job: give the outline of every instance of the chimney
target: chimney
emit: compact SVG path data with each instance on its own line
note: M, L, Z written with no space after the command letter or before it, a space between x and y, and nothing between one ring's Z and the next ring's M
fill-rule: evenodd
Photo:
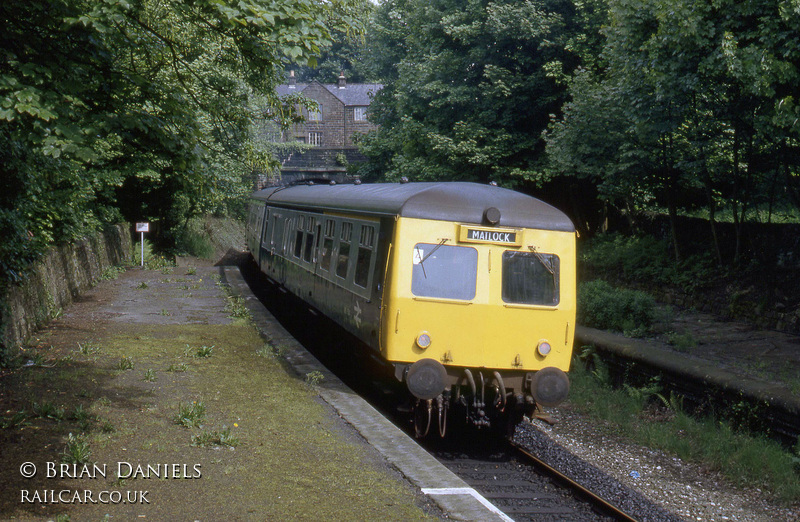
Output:
M290 70L289 84L289 88L291 89L295 89L296 87L296 80L294 70Z
M346 87L346 79L342 70L338 78L338 88L341 89L345 89Z

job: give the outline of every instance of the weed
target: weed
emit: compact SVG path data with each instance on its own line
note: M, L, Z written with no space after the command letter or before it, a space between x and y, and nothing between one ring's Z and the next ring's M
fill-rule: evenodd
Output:
M165 316L170 316L172 315L170 311L165 308L162 308L160 312L160 315Z
M305 380L306 384L310 386L315 387L324 379L324 375L320 372L315 370L310 372L305 375Z
M141 289L147 289L149 286L147 282L146 281L142 281L136 288Z
M100 351L99 347L90 341L82 343L77 343L78 348L78 352L83 355L88 355L97 353Z
M205 417L205 406L203 402L193 402L190 404L186 404L180 403L178 407L178 412L174 419L175 423L188 428L200 426Z
M187 267L186 274L187 275L195 275L197 271L198 270L194 267Z
M42 418L46 418L60 422L65 419L66 415L64 407L57 406L49 401L46 401L41 403L33 402L32 407L32 413L37 417Z
M116 370L123 371L131 370L134 368L134 364L132 358L128 356L123 356L117 364Z
M41 353L34 353L28 363L27 366L36 366L40 367L43 366L46 361L44 357Z
M213 352L214 346L207 346L203 346L198 348L194 353L193 357L198 358L207 358L212 356Z
M89 462L92 452L86 437L81 435L76 436L70 433L67 440L65 449L61 459L64 464L85 464Z
M172 273L173 269L173 267L171 266L165 266L161 268L161 273L165 275L168 275Z
M101 406L108 407L111 403L110 399L109 399L106 397L102 397L96 402Z
M245 300L239 296L232 296L228 298L228 303L225 310L233 317L242 319L251 320L252 316L245 303Z
M125 268L118 266L109 266L104 269L100 277L101 280L113 280L118 278L120 274L124 272Z
M85 407L81 404L78 404L74 409L70 417L71 419L76 421L80 423L86 423L91 419L91 415Z
M275 357L276 353L272 346L265 344L260 348L256 350L256 355L266 358L270 359Z
M184 363L179 363L181 364L172 364L165 370L168 372L174 372L176 373L181 372L185 372L188 370L188 366Z
M108 420L104 419L101 423L100 425L100 429L102 433L112 433L116 430L110 420Z
M20 410L22 411L15 412L11 417L3 419L0 423L0 429L11 429L20 428L29 425L28 421L28 416L25 410Z
M698 344L696 339L695 339L690 332L682 333L669 332L667 335L667 341L677 352L688 352L692 349L697 347Z
M149 369L144 372L143 380L147 382L155 382L157 378L156 377L156 373L153 369Z
M204 431L200 434L192 437L192 441L191 445L197 447L220 446L237 447L240 443L239 439L232 435L230 427L224 426L221 431L214 431L212 432Z
M656 307L655 300L645 292L615 288L604 281L598 280L580 284L578 298L578 323L590 327L607 330L622 332L629 336L642 336L647 334L653 326L656 316Z

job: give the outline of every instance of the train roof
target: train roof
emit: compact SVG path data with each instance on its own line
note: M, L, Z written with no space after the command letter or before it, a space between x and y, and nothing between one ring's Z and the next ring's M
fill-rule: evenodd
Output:
M252 195L254 199L264 200L282 207L307 208L336 212L365 214L372 216L393 216L479 224L483 222L486 209L493 207L500 211L499 226L575 232L574 226L566 215L554 207L535 198L505 188L466 182L417 182L411 183L394 183L322 185L301 185L264 189Z

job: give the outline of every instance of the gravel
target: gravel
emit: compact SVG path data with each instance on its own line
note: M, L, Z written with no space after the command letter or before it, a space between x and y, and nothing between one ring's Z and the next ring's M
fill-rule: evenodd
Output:
M577 480L588 489L603 493L606 499L641 521L734 521L741 522L793 521L800 520L800 506L786 507L773 500L768 493L756 488L736 487L718 473L651 449L630 443L613 434L609 430L566 408L562 408L550 414L557 423L551 425L539 420L519 425L514 440L529 448L535 454L563 473Z

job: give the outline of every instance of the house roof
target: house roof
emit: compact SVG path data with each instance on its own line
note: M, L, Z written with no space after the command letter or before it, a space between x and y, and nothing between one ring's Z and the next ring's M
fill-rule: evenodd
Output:
M366 106L370 105L372 97L383 88L383 84L347 84L344 88L339 88L338 84L320 84L327 90L337 98L346 106ZM277 94L282 97L291 94L302 93L310 84L304 84L298 83L292 87L288 84L282 84L277 87Z
M254 199L266 200L282 206L311 207L334 212L355 212L378 216L397 216L468 223L482 223L487 209L493 207L500 211L499 226L535 228L558 231L574 232L575 228L565 214L550 205L532 197L504 188L465 182L424 182L420 183L387 183L352 185L327 185L297 186L265 189L252 195Z

